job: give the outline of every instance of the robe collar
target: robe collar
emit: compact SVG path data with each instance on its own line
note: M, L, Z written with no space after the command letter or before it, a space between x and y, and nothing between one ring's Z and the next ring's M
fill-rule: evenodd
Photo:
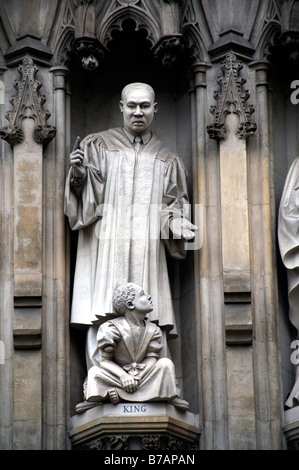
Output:
M143 338L139 343L139 347L135 351L134 344L132 338L132 333L131 328L128 322L124 316L121 316L111 320L111 321L117 328L121 330L121 334L122 338L131 357L133 361L141 362L145 355L148 347L149 342L153 335L156 327L156 325L148 320L144 319L145 327Z
M146 133L141 135L143 142L144 145L148 143L150 140L152 136L152 134L150 131ZM122 128L122 129L124 133L128 138L132 144L134 144L134 140L136 136L124 128Z

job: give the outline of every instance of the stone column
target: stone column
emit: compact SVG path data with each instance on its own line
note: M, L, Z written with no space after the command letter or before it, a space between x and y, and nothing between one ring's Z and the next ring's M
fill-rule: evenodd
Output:
M44 287L47 294L44 305L43 328L43 437L42 448L48 450L59 450L68 448L67 432L69 415L68 394L69 365L68 361L69 337L69 276L68 261L69 257L66 230L66 221L63 208L64 199L66 145L68 138L66 116L66 77L68 70L65 66L58 65L50 69L53 75L54 103L54 116L57 132L52 157L47 159L45 173L45 189L46 193L45 206L45 224L46 228L44 237L45 257L45 264Z
M23 122L24 139L21 143L17 143L14 147L14 215L15 222L14 227L14 296L15 306L22 307L40 306L42 295L42 186L43 164L43 146L33 140L33 134L35 123L33 119L25 118Z
M194 145L193 156L193 182L194 204L203 204L203 218L202 222L203 242L201 249L194 252L195 260L195 281L197 324L196 330L198 353L197 357L198 369L200 412L203 422L203 432L201 438L201 447L205 449L223 449L228 448L227 409L226 384L225 351L222 335L224 329L222 309L222 289L220 273L221 247L219 236L219 178L218 160L207 153L206 112L207 103L206 94L206 72L209 65L205 63L198 63L194 68L193 121L194 125L193 132Z
M247 147L245 139L240 139L236 134L239 117L235 114L227 114L226 121L228 136L219 143L220 182L222 262L226 356L228 429L229 433L229 449L255 449L255 416L253 378L252 359L252 315L250 273L250 257L247 170Z
M212 232L208 236L211 241L211 270L214 270L213 283L217 290L217 298L210 287L209 295L213 297L214 303L206 335L210 334L212 365L215 369L215 385L208 398L216 397L219 402L219 412L222 412L221 420L222 426L219 426L217 416L213 420L215 426L214 435L219 435L219 445L212 448L231 449L255 449L255 396L252 360L252 313L250 272L251 268L249 226L247 155L248 145L246 139L256 132L256 124L251 121L253 106L246 104L250 94L242 87L246 81L240 73L244 66L233 52L228 52L220 65L221 73L217 81L219 88L213 90L217 105L211 107L211 112L215 118L214 123L207 128L210 137L218 141L217 149L211 147L208 156L215 180L210 185L210 196L214 208L214 224L213 219L206 221Z
M11 380L14 405L13 410L13 433L11 442L14 449L40 449L41 437L42 386L41 371L42 364L41 343L42 299L43 294L42 281L43 259L42 243L43 233L43 148L55 135L55 129L46 123L50 114L42 108L46 98L38 92L42 85L35 77L38 69L30 56L25 56L18 68L20 78L13 84L18 93L11 98L13 109L6 113L9 125L0 129L0 136L11 144L13 157L11 166L14 170L5 175L10 188L2 184L7 193L6 202L12 203L9 226L14 231L6 233L5 239L9 240L6 249L5 269L8 269L12 280L8 286L10 290L5 293L5 299L13 299L13 305L7 303L7 309L2 313L9 319L10 337L13 333L13 375L11 368L9 376ZM11 158L11 153L6 146L6 152ZM10 350L11 341L6 345Z
M268 72L268 62L253 62L251 66L255 72L256 96L256 114L258 130L257 139L251 143L248 154L249 160L249 203L251 250L252 267L251 278L254 328L253 361L256 416L256 436L258 449L280 449L285 447L282 441L281 421L283 402L282 401L278 327L278 310L276 268L275 242L276 238L275 219L273 208L274 200L273 187L272 160L269 130Z
M0 140L0 177L1 181L0 198L1 209L0 214L1 230L0 253L1 264L0 301L0 337L4 350L4 356L0 364L0 408L1 412L0 431L0 450L11 450L13 442L13 339L12 335L13 327L13 297L11 294L13 290L13 185L13 157L11 148L2 140ZM5 122L5 105L0 103L0 127L4 126ZM0 80L5 80L5 67L0 66Z
M14 302L15 306L14 321L14 429L15 435L21 437L20 442L14 439L14 449L40 449L41 439L41 409L42 405L41 380L41 357L42 285L42 204L43 146L33 140L34 120L26 117L23 121L24 140L14 146L14 291Z

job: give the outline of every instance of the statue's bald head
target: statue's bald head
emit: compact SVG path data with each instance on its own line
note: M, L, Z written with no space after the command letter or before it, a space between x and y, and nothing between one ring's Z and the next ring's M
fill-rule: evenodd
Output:
M157 109L157 104L155 101L155 93L152 87L146 83L135 82L127 85L123 88L119 105L120 106L120 110L123 114L124 129L134 135L144 135L150 131L150 127Z
M148 84L140 82L134 82L129 84L124 87L121 93L121 100L124 101L125 101L125 97L127 94L129 92L135 89L144 89L149 93L150 93L152 101L153 103L155 100L155 92L153 88Z

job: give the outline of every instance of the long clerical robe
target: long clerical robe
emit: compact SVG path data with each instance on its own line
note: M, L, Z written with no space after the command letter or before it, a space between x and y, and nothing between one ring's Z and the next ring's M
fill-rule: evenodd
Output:
M189 203L186 182L186 170L181 158L167 149L162 142L153 135L138 153L121 127L87 136L81 143L87 168L86 178L83 187L79 192L71 188L72 168L68 174L65 191L65 212L69 219L71 229L79 231L71 317L71 323L77 325L86 325L99 324L116 315L112 303L113 290L119 285L130 281L140 285L152 296L154 309L148 316L149 320L156 322L171 335L176 336L176 330L166 260L165 247L172 257L180 259L185 257L184 240L174 238L168 228L171 218L189 218Z

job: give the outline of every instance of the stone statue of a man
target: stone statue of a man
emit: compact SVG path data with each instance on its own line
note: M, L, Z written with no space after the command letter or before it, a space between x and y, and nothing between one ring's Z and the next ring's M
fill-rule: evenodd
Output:
M162 333L160 328L155 324L145 319L146 315L153 310L153 304L150 295L145 292L143 288L133 283L127 283L116 288L113 298L113 306L119 317L107 321L100 326L97 333L98 353L98 365L92 366L89 370L84 393L86 401L78 404L76 408L77 412L82 412L89 408L106 402L116 404L121 401L141 402L156 401L165 401L185 411L189 408L188 402L179 398L180 393L176 386L176 380L174 366L170 359L159 357L162 346Z
M165 247L171 256L180 259L185 257L185 241L194 239L194 231L198 228L189 221L188 200L185 166L181 158L169 150L149 129L157 109L154 90L148 84L132 83L124 88L121 95L120 109L123 114L123 127L88 135L70 155L70 168L66 183L65 198L65 212L69 219L71 229L79 231L71 317L72 325L90 325L87 341L91 366L94 362L93 357L96 351L96 332L99 325L116 314L112 301L115 286L128 282L138 283L151 293L155 307L149 315L150 320L156 322L169 337L176 335L176 331L166 261Z
M299 233L298 229L299 225L299 158L296 158L292 164L286 179L279 209L278 224L278 234L279 246L282 260L287 270L288 287L289 317L291 322L297 330L299 336ZM299 363L296 366L296 378L294 386L285 404L290 408L299 405Z

